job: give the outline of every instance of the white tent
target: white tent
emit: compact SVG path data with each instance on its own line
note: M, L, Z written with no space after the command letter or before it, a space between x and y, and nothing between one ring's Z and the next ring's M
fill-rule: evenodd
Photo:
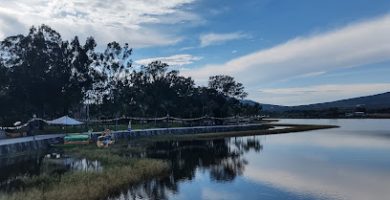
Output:
M47 120L48 124L59 125L80 125L84 123L79 121L78 121L75 119L71 118L67 116L62 116L64 117L60 117L60 118L49 121L48 122Z

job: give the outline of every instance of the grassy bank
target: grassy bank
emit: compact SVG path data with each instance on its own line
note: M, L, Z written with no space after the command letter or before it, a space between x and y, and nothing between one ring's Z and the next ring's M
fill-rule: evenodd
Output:
M204 140L234 137L277 134L315 130L322 129L335 128L338 126L322 125L307 125L285 124L267 124L268 129L263 129L247 131L210 133L179 135L166 135L150 137L146 137L130 140L133 145L128 145L128 141L124 141L122 145L120 141L112 147L107 149L97 149L94 144L83 146L66 146L63 148L66 153L75 157L86 158L90 160L97 160L103 165L103 171L99 172L78 172L80 171L67 172L60 176L51 176L44 174L38 176L21 178L24 189L14 192L10 194L0 195L0 200L10 199L15 200L29 199L34 200L48 199L67 200L78 200L87 199L91 200L104 199L107 195L112 194L121 190L132 184L136 184L152 178L167 175L169 168L168 164L162 160L128 158L120 156L130 152L144 152L146 147L154 142L160 141L179 140Z
M160 176L166 175L169 168L168 164L160 160L146 159L132 159L121 157L115 153L115 149L97 149L93 146L87 146L82 148L78 147L66 149L65 151L74 156L78 156L100 161L103 167L103 171L99 172L82 172L78 171L68 172L60 176L51 176L44 174L38 176L21 179L25 189L9 194L0 195L0 199L15 200L29 199L30 200L54 199L61 200L82 200L87 199L91 200L104 199L107 195L112 194L123 188L133 184L139 183L145 180Z
M286 133L299 132L315 130L324 129L336 128L339 126L327 125L307 125L301 124L303 125L297 124L269 124L270 129L251 130L247 131L224 132L210 133L193 134L181 135L166 135L151 137L146 137L138 139L137 142L161 141L174 140L197 140L212 139L216 139L228 137L240 137L245 136L262 135L281 134ZM286 127L279 129L272 129L272 127Z
M43 134L64 133L80 133L87 132L91 129L96 132L100 132L103 131L108 128L108 129L116 131L119 130L127 130L128 128L128 124L103 123L101 124L91 124L87 126L86 124L75 126L62 127L60 126L49 126L47 125L43 127L43 130L34 130L34 134L38 135ZM135 130L139 129L160 128L167 128L180 127L187 126L189 125L177 123L168 122L170 123L164 122L155 123L151 122L152 123L133 123L132 125L132 129Z

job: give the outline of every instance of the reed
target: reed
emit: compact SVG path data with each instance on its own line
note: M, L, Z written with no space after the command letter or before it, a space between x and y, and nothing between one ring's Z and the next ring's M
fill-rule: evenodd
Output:
M150 137L143 137L136 140L135 143L146 144L153 142L163 141L182 140L203 140L218 139L230 137L239 137L259 135L263 135L280 134L298 132L309 131L323 129L338 128L338 126L330 125L317 125L295 124L267 124L267 129L263 129L244 131L219 132L213 133L185 134L187 135L165 135ZM279 129L272 129L272 127L277 127L279 126L286 127Z
M94 200L103 199L112 194L130 185L139 183L152 178L167 175L169 166L165 161L150 159L133 159L121 157L111 150L107 149L97 149L90 146L83 148L73 148L65 150L76 156L82 156L89 159L98 160L102 163L104 170L100 172L82 172L78 171L68 172L60 176L51 176L44 174L33 177L25 177L21 179L25 189L8 194L0 194L0 200L20 200L24 199L35 200L49 200L53 199L62 200Z

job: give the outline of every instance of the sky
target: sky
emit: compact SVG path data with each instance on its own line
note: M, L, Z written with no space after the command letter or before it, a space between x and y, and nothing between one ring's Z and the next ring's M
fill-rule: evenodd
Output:
M15 34L27 34L29 28L33 25L47 24L59 32L64 39L70 39L77 35L82 40L92 35L98 43L98 49L103 50L108 42L117 41L123 44L127 43L134 48L132 59L135 65L146 64L154 60L160 60L169 64L172 69L180 70L182 75L191 76L198 85L207 85L208 76L223 74L230 75L243 84L249 94L248 98L263 103L283 105L298 105L322 102L375 94L390 91L390 0L247 0L243 1L231 0L118 0L112 1L96 0L0 0L0 40Z

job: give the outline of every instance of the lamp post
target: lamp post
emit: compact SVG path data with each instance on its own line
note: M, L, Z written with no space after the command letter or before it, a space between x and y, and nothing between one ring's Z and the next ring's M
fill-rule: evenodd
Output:
M87 121L87 129L89 129L89 124L90 116L89 111L90 113L90 106L89 108L90 104L89 106L90 102L90 93L87 92L86 107Z
M33 123L32 126L33 138L34 144L36 140L35 133L34 128L35 130L35 124L34 124L36 120L36 114L33 114L33 118L31 122L29 123Z

